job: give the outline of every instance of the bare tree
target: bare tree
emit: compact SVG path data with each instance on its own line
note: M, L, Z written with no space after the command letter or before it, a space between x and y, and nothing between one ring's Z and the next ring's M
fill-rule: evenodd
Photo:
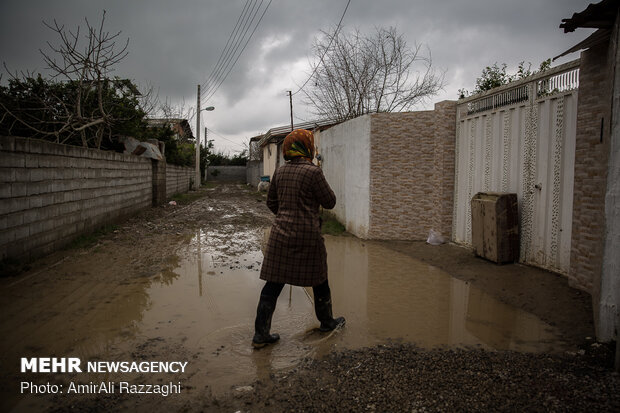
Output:
M393 112L409 110L414 105L435 94L443 87L444 81L443 73L437 73L432 66L430 51L425 56L420 44L411 49L394 27L377 29L373 36L363 36L358 30L348 33L337 32L333 33L323 32L323 37L315 41L313 48L317 59L312 65L313 72L309 90L302 89L306 97L306 102L314 106L315 114L322 118L330 118L344 120L375 112Z
M186 106L186 103L184 99L178 104L173 104L167 96L165 101L160 103L156 112L156 116L166 119L185 119L191 121L194 116L195 112L195 107L191 106Z
M58 36L58 44L47 43L50 51L39 50L47 67L51 72L51 81L45 80L39 76L37 80L30 73L13 74L9 72L13 86L17 85L24 90L25 100L15 96L15 91L4 95L10 98L0 102L3 119L9 117L13 119L12 124L31 131L36 137L51 138L58 142L79 143L83 146L100 147L104 136L111 140L114 126L122 122L144 117L144 112L140 106L140 99L148 101L148 95L143 97L131 80L111 76L115 66L127 56L128 39L117 45L121 32L111 33L104 29L106 12L104 10L100 23L95 27L85 18L86 27L83 34L79 26L73 31L67 29L55 20L51 23L43 23ZM38 85L42 91L36 94L28 84Z
M159 90L156 91L155 86L151 82L147 82L147 83L143 85L139 84L136 86L139 91L139 95L137 96L139 105L142 110L147 116L154 117L157 113L161 104L159 96Z

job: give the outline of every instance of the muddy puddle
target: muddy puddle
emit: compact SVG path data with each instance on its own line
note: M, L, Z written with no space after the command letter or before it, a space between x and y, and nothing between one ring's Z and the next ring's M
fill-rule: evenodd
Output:
M567 348L554 328L533 315L503 303L465 282L453 278L441 270L391 250L376 242L365 242L352 237L326 237L334 314L346 316L346 328L328 335L317 332L318 322L314 315L312 289L286 286L279 298L271 330L281 335L281 341L270 348L254 351L250 346L256 305L263 282L258 279L262 254L258 251L238 256L228 262L217 261L203 243L193 260L189 257L173 271L179 276L169 285L153 286L148 292L153 304L141 322L146 335L155 334L154 327L167 321L167 313L179 314L179 318L166 326L169 334L186 335L185 344L204 354L205 378L213 391L227 389L235 383L267 376L275 370L294 366L306 357L320 356L333 350L365 347L391 340L411 342L423 348L443 346L466 346L526 352L558 352Z
M346 327L326 335L317 332L318 323L314 314L311 288L285 287L279 299L272 323L272 331L280 333L281 339L276 345L254 351L250 344L257 301L264 282L258 278L262 256L257 240L262 234L254 232L239 233L225 227L219 232L196 232L185 248L176 256L171 258L167 269L153 277L136 278L120 284L110 285L101 280L69 284L67 298L44 311L37 308L37 296L20 316L32 321L18 325L2 324L5 351L0 360L5 366L22 356L75 356L85 360L188 360L188 371L180 378L188 392L218 394L229 390L234 386L265 378L275 371L296 366L306 357L316 357L334 350L365 347L391 340L403 340L424 348L443 346L472 346L490 349L530 352L559 352L568 348L554 328L531 314L505 304L465 282L453 278L441 270L391 250L379 242L367 242L351 237L326 237L334 316L346 316ZM120 376L103 377L95 375L80 380L118 380ZM14 400L19 410L27 410L28 405ZM36 320L36 315L45 313L46 319Z

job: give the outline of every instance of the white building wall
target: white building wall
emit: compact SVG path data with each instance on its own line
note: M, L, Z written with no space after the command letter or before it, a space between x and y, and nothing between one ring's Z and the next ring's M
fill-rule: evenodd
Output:
M263 169L262 174L263 176L267 175L271 177L275 171L277 162L278 153L278 149L277 145L273 143L269 143L263 147Z
M322 168L328 182L334 191L337 199L335 208L331 211L339 221L345 225L347 231L363 239L367 238L369 228L370 182L370 116L366 115L335 126L319 133L319 152L323 156Z

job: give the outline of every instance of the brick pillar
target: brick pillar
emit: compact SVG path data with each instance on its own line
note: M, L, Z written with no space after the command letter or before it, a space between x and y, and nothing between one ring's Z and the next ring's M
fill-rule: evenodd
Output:
M152 196L152 205L157 206L165 203L167 197L166 194L166 160L160 161L152 159L152 183L153 187Z
M456 118L456 101L450 101L446 100L435 104L434 131L434 175L435 191L433 194L434 200L433 223L433 227L442 234L445 238L451 238L453 210L455 175Z
M605 43L583 52L581 56L577 116L572 236L571 245L571 260L569 274L569 285L592 293L595 325L598 319L598 309L600 297L600 287L605 229L605 199L610 141L609 125L611 116L610 97L611 84L608 72L608 45Z

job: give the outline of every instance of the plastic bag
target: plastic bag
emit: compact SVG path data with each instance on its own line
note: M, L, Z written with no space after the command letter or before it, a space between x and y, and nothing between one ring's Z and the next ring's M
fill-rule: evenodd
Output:
M431 245L440 245L446 242L445 238L438 232L432 229L431 229L427 240L426 242Z
M261 181L258 185L258 191L264 192L268 192L270 184L268 181Z

